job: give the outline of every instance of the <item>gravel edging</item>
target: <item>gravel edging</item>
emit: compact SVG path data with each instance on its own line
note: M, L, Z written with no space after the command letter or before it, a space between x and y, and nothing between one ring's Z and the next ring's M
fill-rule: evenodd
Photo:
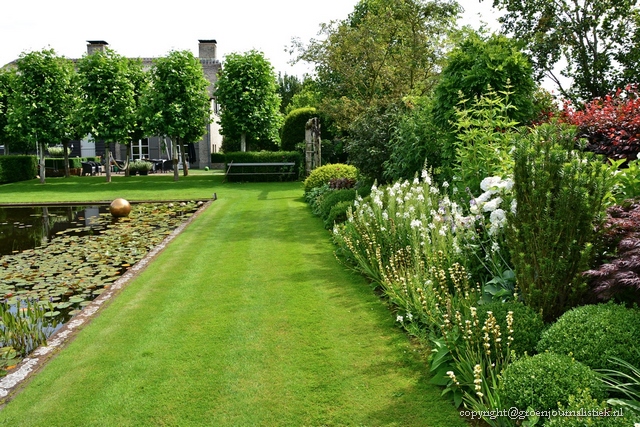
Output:
M18 391L27 384L28 380L37 372L62 349L73 340L82 327L88 324L98 313L101 307L117 295L129 282L143 271L156 256L206 209L217 199L213 199L204 203L192 216L179 226L158 245L148 252L146 256L130 268L106 290L89 304L83 310L47 339L47 344L39 347L23 360L9 373L0 379L0 409L5 406Z

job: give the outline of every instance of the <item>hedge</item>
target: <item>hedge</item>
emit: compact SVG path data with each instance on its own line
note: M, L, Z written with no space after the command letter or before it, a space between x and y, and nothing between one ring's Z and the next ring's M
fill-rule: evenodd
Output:
M38 168L36 156L21 155L4 155L0 157L0 183L8 183L28 180L33 179L38 175Z
M279 151L275 152L267 151L262 151L258 152L233 152L225 154L225 170L228 170L228 164L232 162L237 163L276 163L291 162L295 163L292 170L296 172L293 176L294 179L298 179L303 171L304 167L303 157L301 153L294 151ZM279 180L283 177L276 175L255 175L253 180L264 180L268 177L274 178ZM274 167L273 170L263 167L257 167L255 173L264 172L273 172L280 171L281 167ZM245 175L241 180L250 180Z
M317 117L316 109L312 107L306 107L293 110L287 115L281 130L281 146L283 150L294 150L297 144L305 142L305 130L307 121L313 117Z

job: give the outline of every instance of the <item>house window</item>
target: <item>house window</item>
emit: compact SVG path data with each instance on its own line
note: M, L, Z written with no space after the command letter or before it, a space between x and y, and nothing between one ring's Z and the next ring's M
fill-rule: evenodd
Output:
M136 142L132 143L132 159L138 159L149 158L149 138L143 138Z

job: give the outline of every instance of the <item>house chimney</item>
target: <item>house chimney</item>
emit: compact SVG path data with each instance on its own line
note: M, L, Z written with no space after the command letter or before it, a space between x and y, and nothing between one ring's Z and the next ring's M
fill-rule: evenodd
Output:
M87 51L88 55L90 55L96 52L105 52L105 47L109 44L105 41L101 40L89 40L88 43L87 47Z
M199 40L199 59L216 59L216 52L217 44L216 40Z

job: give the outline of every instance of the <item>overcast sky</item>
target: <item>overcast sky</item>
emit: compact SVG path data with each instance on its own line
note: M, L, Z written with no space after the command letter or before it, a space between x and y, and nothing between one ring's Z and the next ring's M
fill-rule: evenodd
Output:
M137 0L82 1L78 0L8 0L3 3L0 18L0 66L17 59L22 52L52 48L60 55L70 58L80 58L86 51L86 40L105 40L114 51L128 57L160 57L172 50L190 50L197 56L199 39L216 39L218 44L218 58L222 60L225 54L233 52L244 52L255 48L265 53L277 71L301 75L308 69L302 65L292 68L287 63L292 59L285 51L294 36L306 42L317 34L322 23L346 18L358 0L224 0L180 0L162 5L159 1ZM459 0L465 9L464 22L478 28L480 21L479 16L494 27L498 27L491 9L491 1Z

